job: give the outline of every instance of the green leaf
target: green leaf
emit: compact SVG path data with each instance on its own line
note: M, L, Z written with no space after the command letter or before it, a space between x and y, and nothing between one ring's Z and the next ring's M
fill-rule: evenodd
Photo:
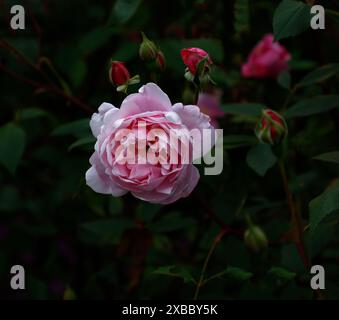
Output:
M119 25L124 24L130 20L136 12L141 4L142 0L116 0L111 13L109 20L109 25Z
M94 144L96 140L93 136L91 136L82 138L79 139L69 146L68 151L70 151L77 147L83 146L86 145L92 145Z
M317 63L315 61L311 60L298 60L293 58L292 60L288 62L289 67L294 70L311 70L317 67Z
M319 254L323 254L325 249L326 249L331 241L333 241L336 236L335 231L336 226L332 224L328 223L325 223L318 225L314 231L312 232L308 232L306 235L306 242L308 250L309 253L311 258L312 258Z
M133 228L134 224L130 220L122 218L110 219L100 220L93 222L82 224L80 228L80 234L81 238L84 242L96 244L101 245L114 245L118 243L124 231L129 228Z
M248 272L241 269L237 267L228 267L226 271L226 275L238 281L245 281L250 279L253 275L251 272Z
M82 137L86 136L88 137L90 133L89 123L89 119L88 118L84 118L84 119L77 120L72 122L69 122L60 126L53 130L52 135L61 136L68 135L72 135L78 137Z
M163 266L156 269L151 272L151 274L159 275L163 275L172 277L176 277L181 278L184 282L185 283L196 283L195 279L192 276L184 267L179 267L175 266L171 265L173 266Z
M235 114L240 115L244 115L259 116L262 114L262 110L265 109L265 106L261 104L251 103L228 103L230 104L225 104L221 105L222 110L227 113Z
M339 187L337 186L326 190L320 195L314 199L309 203L310 217L310 227L311 231L315 230L318 224L327 216L337 210L339 210Z
M6 168L13 174L14 174L24 152L26 136L24 130L19 127L13 123L8 123L0 128L0 163Z
M277 79L278 82L281 87L285 89L290 89L291 85L291 76L289 72L287 71L283 71L285 72L280 73Z
M278 278L284 280L291 280L295 278L296 277L296 273L288 270L286 268L278 267L272 267L269 271L268 273L273 275Z
M148 222L152 220L159 211L161 209L161 205L151 204L145 203L141 203L138 207L136 211L136 216L143 221L144 221Z
M339 64L330 64L317 68L318 69L312 71L305 76L297 85L297 87L309 86L310 85L324 81L328 79L333 76L339 72Z
M155 221L150 224L149 227L153 232L169 232L174 231L185 228L188 226L195 224L195 220L189 217L183 217L180 213L176 212L170 212L165 215L158 220Z
M276 157L273 153L269 144L258 144L257 145L252 147L249 151L246 158L248 166L251 168L258 174L261 176L265 176L266 172L271 168L274 166L277 161Z
M339 95L325 95L323 96L318 96L308 99L302 100L298 102L289 108L284 114L285 118L301 117L308 116L315 114L326 112L332 109L339 107Z
M300 1L288 0L283 0L279 5L275 11L273 19L273 28L275 40L278 41L284 38L298 35L310 27L310 18L311 20L310 6Z
M48 112L45 111L45 110L38 108L34 108L28 108L22 109L18 111L18 118L21 120L27 120L35 118L49 116Z
M249 0L236 0L234 6L234 28L236 32L236 34L240 34L241 33L249 30L249 21L250 15L249 4Z
M80 41L79 46L80 51L84 54L91 53L108 43L112 36L116 33L116 29L109 27L99 27L95 29L86 34Z
M328 162L333 162L338 164L339 162L339 151L332 151L334 152L329 152L313 157L313 159Z
M214 279L222 278L225 276L239 282L241 282L249 280L253 275L253 273L249 272L237 267L228 267L228 268L208 278L204 281L204 284Z

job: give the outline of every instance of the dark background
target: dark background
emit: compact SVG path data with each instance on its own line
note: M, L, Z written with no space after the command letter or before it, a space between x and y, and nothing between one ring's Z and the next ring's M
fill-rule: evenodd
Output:
M143 84L151 80L147 69L137 56L141 29L157 43L165 54L168 69L159 77L159 85L174 102L180 101L185 83L184 68L180 56L180 48L190 46L202 47L209 52L217 67L214 76L223 93L222 102L259 102L279 111L285 100L287 92L272 79L250 80L241 78L240 67L253 46L267 33L272 33L272 18L279 1L250 1L249 20L245 19L242 32L235 32L234 1L161 1L155 0L125 1L118 11L115 1L67 1L45 0L17 1L1 0L0 5L0 36L9 46L0 45L0 126L12 123L16 129L8 149L24 150L17 166L11 152L0 154L6 164L0 167L0 297L13 299L57 299L192 298L196 287L192 278L199 278L204 259L220 227L211 217L216 216L232 228L217 246L206 271L207 278L228 269L222 276L208 282L200 291L200 298L241 299L303 299L322 298L335 299L339 297L338 238L339 231L336 220L321 224L311 238L306 231L306 245L313 263L323 264L326 270L326 291L317 295L309 286L309 269L304 267L293 244L285 239L290 219L278 167L272 168L263 179L245 163L249 146L225 147L223 174L219 176L201 176L198 186L188 198L167 206L147 204L128 195L118 198L97 194L85 185L84 177L95 141L90 137L88 122L91 115L103 101L119 106L123 98L108 81L108 63L110 59L125 61L132 75L139 73ZM313 161L312 156L338 149L339 113L336 109L313 117L299 118L290 122L288 169L291 189L296 197L306 226L308 222L308 203L338 177L338 165ZM325 31L308 30L299 36L280 41L294 56L290 67L294 83L314 69L325 64L338 62L339 25L327 18ZM254 222L263 228L269 240L269 248L257 255L244 246L245 213L250 213ZM219 121L225 135L236 134L253 135L254 120L249 117L227 115ZM311 86L295 95L291 102L321 94L337 94L339 82L336 76L324 83ZM10 6L21 3L26 9L26 30L9 30ZM26 272L26 291L10 290L10 267L15 264L24 265ZM339 10L339 2L321 1L327 9ZM130 90L137 91L138 85Z

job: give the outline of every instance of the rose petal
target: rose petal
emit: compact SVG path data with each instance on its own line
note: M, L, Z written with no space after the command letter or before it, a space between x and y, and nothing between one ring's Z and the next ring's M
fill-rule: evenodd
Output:
M137 114L154 111L170 111L171 107L171 102L167 95L154 83L148 83L140 88L138 93L130 95L124 99L121 106L119 116L121 118L128 117Z
M111 194L118 197L123 195L127 193L127 191L120 188L111 181L109 177L105 173L105 168L101 163L96 153L94 153L90 159L90 163L93 164L91 168L87 170L86 175L86 184L90 187L96 192L104 194Z
M116 114L119 109L115 107L111 104L105 102L100 105L100 106L98 110L99 112L93 114L90 121L90 125L93 135L96 137L100 134L102 125L104 124L104 120L107 114L110 118L114 114Z

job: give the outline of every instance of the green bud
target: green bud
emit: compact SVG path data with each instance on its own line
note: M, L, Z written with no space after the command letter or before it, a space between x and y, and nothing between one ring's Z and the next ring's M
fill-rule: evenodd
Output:
M259 226L255 225L251 225L245 232L244 237L244 241L246 246L250 249L255 252L259 252L266 248L268 244L268 241L266 236L262 229Z
M140 44L139 51L139 55L142 60L148 62L154 61L157 57L158 53L158 49L154 42L148 39L146 35L142 32L141 31L142 39L142 43Z

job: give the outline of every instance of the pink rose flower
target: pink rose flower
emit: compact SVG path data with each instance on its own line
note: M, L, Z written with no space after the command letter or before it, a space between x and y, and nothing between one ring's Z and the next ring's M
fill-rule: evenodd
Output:
M242 76L247 77L258 78L271 77L275 78L283 71L287 70L288 66L287 62L291 59L291 56L287 50L281 45L277 42L274 42L274 38L272 34L269 34L264 36L260 42L256 45L250 54L246 63L242 65Z
M223 117L226 113L221 109L220 104L221 97L222 93L220 90L216 90L212 93L203 92L199 94L198 102L197 104L202 112L205 114L209 115L211 119L211 123L215 129L220 127L218 122L217 119Z
M186 140L186 144L180 140L184 148L179 149L177 145L167 137L174 132L186 132L193 129L201 132L207 129L214 133L214 128L210 125L209 117L203 114L197 106L178 103L172 105L167 95L154 83L150 83L140 88L139 92L126 97L119 109L108 103L103 103L99 108L99 112L93 114L90 124L93 134L97 139L94 152L90 159L91 168L86 172L86 181L88 186L98 193L109 194L118 197L130 192L137 198L153 203L168 204L174 202L180 198L187 197L195 187L199 179L199 172L191 162L202 155L194 152L190 140ZM177 163L167 162L170 151L177 152L178 159ZM182 150L189 150L189 160L185 161ZM154 130L160 131L158 137L149 137ZM137 161L120 161L124 160L132 160L133 155ZM163 161L153 161L156 156Z

